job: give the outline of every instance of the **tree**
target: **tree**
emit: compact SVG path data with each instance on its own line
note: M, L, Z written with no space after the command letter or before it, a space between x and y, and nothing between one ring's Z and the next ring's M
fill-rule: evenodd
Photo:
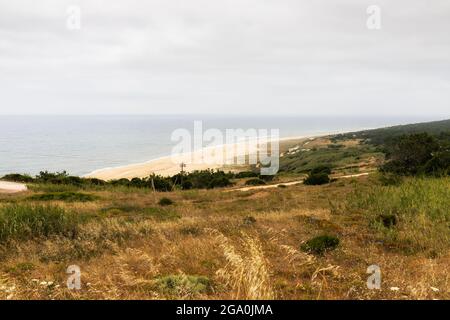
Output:
M433 158L433 154L439 151L439 144L434 137L426 133L421 133L417 134L405 135L393 140L387 147L387 151L386 156L388 161L381 169L385 172L390 172L402 175L414 175L420 172L424 165Z

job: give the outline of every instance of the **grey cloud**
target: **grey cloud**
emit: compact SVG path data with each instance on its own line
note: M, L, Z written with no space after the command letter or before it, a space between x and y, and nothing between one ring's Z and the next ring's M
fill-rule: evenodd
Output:
M450 2L439 0L428 3L418 0L378 1L345 0L337 2L330 0L303 1L293 0L189 0L142 1L56 0L0 0L0 86L2 90L0 113L212 113L288 113L311 114L347 113L372 114L430 114L449 115L450 90ZM382 8L382 30L375 31L366 29L366 7L374 3ZM82 28L76 32L66 29L66 10L69 5L79 5L82 11Z

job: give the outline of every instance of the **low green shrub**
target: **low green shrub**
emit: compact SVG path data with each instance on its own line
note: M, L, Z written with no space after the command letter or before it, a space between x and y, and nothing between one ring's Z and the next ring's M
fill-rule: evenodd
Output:
M448 252L450 245L450 200L450 177L434 178L428 178L408 177L399 186L373 186L369 188L357 189L347 197L346 211L363 213L371 227L375 229L385 245L390 249L399 250L407 254L422 252L437 255Z
M155 286L157 290L164 294L178 296L180 293L192 295L204 294L210 292L212 287L211 280L207 277L203 276L185 275L169 275L158 278L155 281Z
M106 186L118 187L152 189L161 192L166 192L173 191L174 187L179 187L184 190L193 189L206 189L226 187L234 184L229 180L236 176L232 173L226 173L220 170L209 170L195 171L181 174L177 174L171 177L165 177L153 174L145 178L134 178L130 180L124 178L116 180L106 181L94 178L85 178L68 175L66 171L58 172L54 173L46 171L42 171L34 178L26 175L14 174L6 175L1 179L20 182L34 183L33 188L37 188L49 190L54 186L62 190L67 191L75 191L79 189L83 189L95 187L108 187Z
M328 175L331 174L331 167L327 165L320 165L312 169L310 173L313 174L317 174L324 173Z
M162 206L166 206L174 204L174 201L166 197L164 197L159 200L158 204Z
M255 178L253 179L247 180L245 184L251 186L265 185L266 183L265 181L259 178Z
M202 229L196 226L185 226L180 228L180 233L186 235L197 236L201 234L202 233Z
M0 207L0 241L6 241L12 238L17 239L29 239L37 237L48 237L52 235L57 235L71 237L76 235L79 221L75 215L66 211L62 208L55 206L37 206L18 204Z
M381 185L386 186L395 186L400 185L403 179L402 177L396 174L392 173L386 173L381 173L378 178Z
M174 185L179 186L184 190L193 189L208 189L224 187L234 184L229 180L235 176L231 173L225 173L224 171L207 169L198 171L198 170L191 172L182 174L177 174L169 178Z
M252 216L248 216L244 218L243 221L244 225L254 225L252 224L256 223L256 218L255 218Z
M165 178L161 176L153 174L154 175L152 175L145 179L146 183L147 186L151 188L155 188L156 191L167 192L172 191L173 189L173 184L170 178Z
M328 251L334 250L339 244L340 241L337 237L329 235L322 235L313 238L309 240L301 246L301 249L306 252L317 254L321 255Z
M34 201L56 201L77 202L84 202L93 201L97 199L97 197L89 194L74 192L53 192L55 193L50 193L38 194L30 196L28 199Z
M35 269L35 265L33 263L29 262L21 262L6 268L5 271L16 276L20 276L31 271Z
M231 181L226 177L216 177L211 180L208 185L208 189L219 188L221 188L226 187L232 185Z
M174 211L168 210L164 208L158 208L151 207L143 209L143 213L147 216L154 218L160 221L164 221L175 220L181 218L180 214Z
M394 214L381 214L376 218L376 222L380 223L386 228L390 228L394 227L397 223L398 219L396 215Z
M307 178L304 180L304 184L307 185L321 185L325 184L330 183L330 179L327 173L319 173L317 174L309 174Z
M239 179L242 178L251 178L258 177L259 175L258 173L251 171L242 171L244 172L240 172L236 174L235 173L235 178Z
M13 182L30 183L34 181L34 180L30 175L18 174L8 174L4 176L0 179L1 180L9 181Z

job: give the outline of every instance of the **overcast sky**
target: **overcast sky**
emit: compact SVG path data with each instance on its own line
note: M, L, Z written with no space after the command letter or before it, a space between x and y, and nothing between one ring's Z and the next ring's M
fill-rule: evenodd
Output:
M191 113L306 114L450 115L450 0L386 0L163 0L159 1L125 0L0 0L0 114L44 114ZM381 9L381 30L369 30L366 24L368 17L366 10L369 5L378 5ZM69 5L77 5L81 10L81 30L72 30L67 27Z

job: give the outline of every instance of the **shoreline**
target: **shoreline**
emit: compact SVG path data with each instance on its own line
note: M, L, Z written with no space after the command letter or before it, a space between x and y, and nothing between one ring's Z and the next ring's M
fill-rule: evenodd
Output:
M153 174L164 176L171 176L180 172L180 163L188 163L184 171L189 172L197 170L216 169L222 169L227 166L244 167L247 165L243 164L226 163L231 159L223 156L221 161L211 163L203 161L196 162L199 158L203 158L206 152L213 158L220 154L228 154L230 150L233 152L233 159L241 157L248 157L251 153L246 149L252 149L257 148L257 144L250 145L249 141L247 141L201 148L201 149L175 155L170 155L157 158L144 162L121 166L98 169L84 175L85 178L94 178L101 179L106 181L120 179L143 178ZM332 132L312 133L307 135L283 137L277 139L279 144L291 141L319 138L342 133L353 132L351 131L334 131ZM245 152L237 153L236 149L242 151L243 144L249 148L244 148ZM275 140L267 139L265 143L269 144ZM193 163L189 163L188 159L195 159Z

